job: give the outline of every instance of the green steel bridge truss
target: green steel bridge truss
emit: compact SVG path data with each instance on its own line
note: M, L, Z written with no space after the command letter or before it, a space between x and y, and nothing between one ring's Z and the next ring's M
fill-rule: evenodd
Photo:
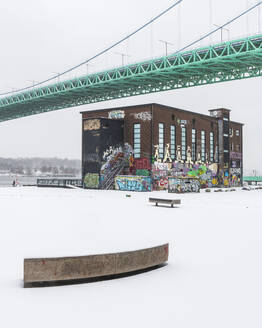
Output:
M209 84L255 77L262 75L262 35L254 36L179 53L163 57L125 66L102 72L80 77L33 89L0 99L0 121L4 121L45 112L76 106L132 96Z

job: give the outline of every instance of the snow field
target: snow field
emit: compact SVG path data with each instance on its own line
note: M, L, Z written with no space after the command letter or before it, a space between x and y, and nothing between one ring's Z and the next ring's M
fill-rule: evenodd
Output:
M262 191L258 190L221 193L206 193L177 195L164 192L140 193L129 192L130 198L124 197L128 192L85 190L72 190L45 188L0 188L1 220L0 238L1 254L0 287L0 327L7 327L101 327L239 327L261 327L262 323L261 311L262 301L262 265L261 261L262 245L261 233L262 229ZM139 275L115 280L69 286L28 289L22 289L23 267L23 259L30 257L46 257L84 255L133 250L161 244L169 241L170 247L169 263L165 267ZM179 208L157 207L148 203L148 197L179 198L183 201Z

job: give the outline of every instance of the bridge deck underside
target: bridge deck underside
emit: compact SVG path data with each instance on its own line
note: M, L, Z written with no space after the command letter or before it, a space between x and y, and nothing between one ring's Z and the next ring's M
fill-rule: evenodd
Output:
M262 75L262 35L208 47L186 52L141 63L131 65L108 71L77 78L15 95L0 99L0 121L3 121L55 110L115 99L156 92L202 85L255 77Z

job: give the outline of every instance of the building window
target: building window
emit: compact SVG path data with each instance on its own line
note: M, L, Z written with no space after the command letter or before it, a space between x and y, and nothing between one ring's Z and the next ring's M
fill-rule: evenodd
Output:
M236 136L239 136L240 135L240 131L238 130L236 130Z
M140 158L141 156L141 127L140 123L136 123L138 124L134 124L134 158Z
M186 139L186 129L185 127L181 127L181 154L182 160L186 160L186 146L187 148Z
M230 137L233 137L233 129L231 127L229 130Z
M164 125L163 123L159 123L159 157L162 158L164 157Z
M236 151L239 152L240 152L240 145L236 145Z
M196 130L194 129L192 129L192 154L191 152L192 156L192 160L195 161L196 161Z
M234 145L232 141L231 145L231 149L230 149L233 153L234 149Z
M210 161L213 162L214 162L214 133L212 132L210 132Z
M174 125L171 125L170 130L170 154L172 159L175 159L175 152L176 144L175 146L176 142L175 127Z
M205 131L202 130L201 133L201 158L202 162L205 162L206 158L205 159L206 148L206 144Z

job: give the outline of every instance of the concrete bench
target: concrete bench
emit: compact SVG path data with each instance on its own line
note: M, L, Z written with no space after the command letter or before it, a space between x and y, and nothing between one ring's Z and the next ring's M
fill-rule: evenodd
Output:
M89 279L100 278L101 280L118 276L122 274L133 273L138 273L142 270L156 267L163 264L168 261L168 253L169 245L165 244L159 246L133 251L105 254L72 257L50 258L46 258L24 259L24 287L29 287L48 286L48 283L73 283L77 281L81 282L85 282Z
M162 204L166 204L171 205L172 208L174 204L181 204L181 200L179 199L167 199L153 198L149 198L149 202L154 203L155 203L156 206L161 203Z

